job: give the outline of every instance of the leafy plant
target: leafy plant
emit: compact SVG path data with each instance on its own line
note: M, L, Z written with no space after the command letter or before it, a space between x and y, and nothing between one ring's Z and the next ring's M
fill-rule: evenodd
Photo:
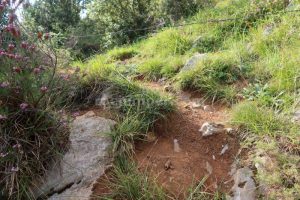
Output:
M0 21L4 20L4 25L0 35L1 40L0 61L1 66L0 71L0 156L0 193L4 198L15 199L33 198L31 189L33 179L42 176L47 168L51 160L55 158L58 154L64 151L67 146L67 129L63 120L48 110L52 106L58 104L57 97L63 97L65 90L63 87L63 80L68 78L68 76L57 76L57 63L55 52L51 47L51 35L39 32L33 35L28 35L18 26L17 19L15 12L23 1L21 0L8 3L2 0L0 14L1 16ZM5 15L7 15L8 21L6 21ZM57 84L59 81L61 85Z

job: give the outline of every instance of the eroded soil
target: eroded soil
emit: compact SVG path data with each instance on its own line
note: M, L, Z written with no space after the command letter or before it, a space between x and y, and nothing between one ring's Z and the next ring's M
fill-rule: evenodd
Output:
M219 190L228 193L232 185L231 178L229 174L231 167L239 148L238 142L235 136L225 133L203 138L199 132L200 128L204 122L214 122L226 124L228 118L227 107L220 105L214 105L212 111L205 111L200 108L193 108L193 103L200 99L198 95L187 93L182 93L176 96L177 108L177 112L171 115L166 119L158 123L154 131L156 137L153 141L140 143L136 144L136 160L141 171L146 171L160 183L175 199L185 199L188 189L193 185L197 184L201 179L207 175L209 176L206 182L207 192ZM163 89L157 84L150 83L146 86L158 90ZM222 156L220 153L225 145L229 145L229 149ZM180 151L174 147L174 140L178 141Z
M218 191L225 192L229 192L233 184L230 174L231 166L235 159L239 148L239 143L235 135L224 133L203 138L199 130L203 123L208 122L213 122L226 124L229 119L227 106L221 105L210 105L212 110L206 111L201 108L194 108L194 104L201 99L201 95L187 92L183 92L179 94L173 94L177 105L177 111L170 115L165 119L156 123L156 126L152 133L151 141L140 142L136 143L135 159L138 165L140 171L147 173L159 183L168 193L171 199L176 199L181 200L186 199L188 191L191 186L195 185L206 176L209 176L205 184L206 192L213 192ZM98 197L108 194L110 190L107 186L110 179L110 173L106 173L104 176L99 178L98 183L94 187L94 192L93 196ZM157 83L143 83L144 87L161 92L165 89ZM221 151L226 144L230 148L221 156ZM174 140L178 140L179 148L174 146ZM103 115L103 109L97 110L97 113Z

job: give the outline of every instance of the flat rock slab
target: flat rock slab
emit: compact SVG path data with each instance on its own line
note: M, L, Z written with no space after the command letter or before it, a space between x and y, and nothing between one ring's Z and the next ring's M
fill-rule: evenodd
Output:
M110 138L105 135L105 133L109 132L116 123L111 120L96 116L94 112L90 111L84 115L78 117L72 122L70 134L69 138L71 143L69 151L63 156L63 158L55 163L50 171L46 174L45 179L36 191L34 196L38 197L46 195L50 199L61 200L70 199L75 200L84 199L88 199L92 193L92 189L94 184L99 177L104 174L105 170L110 166L112 159L109 154L109 149L112 143Z

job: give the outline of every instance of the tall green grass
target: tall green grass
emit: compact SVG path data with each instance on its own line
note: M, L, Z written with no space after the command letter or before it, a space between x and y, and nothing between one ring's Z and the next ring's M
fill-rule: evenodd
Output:
M138 200L136 199L145 200L153 200L151 199L164 200L168 197L164 190L157 184L153 178L149 178L146 173L141 173L137 168L136 164L131 160L123 156L119 156L116 158L114 170L112 172L112 177L110 183L108 183L110 188L112 189L112 193L100 198L103 199L119 199Z

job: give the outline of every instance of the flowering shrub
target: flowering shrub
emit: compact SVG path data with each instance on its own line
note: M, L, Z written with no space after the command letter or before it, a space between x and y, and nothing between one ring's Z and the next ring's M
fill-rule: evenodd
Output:
M43 175L47 166L54 157L66 147L67 135L64 126L64 122L59 120L53 113L48 112L50 106L56 103L58 97L62 97L64 81L69 79L69 75L58 76L56 72L57 60L55 52L51 47L51 35L48 33L26 33L19 24L15 12L19 6L23 3L23 0L11 1L4 0L0 2L0 26L1 30L0 37L0 132L0 199L5 198L16 199L33 198L32 190L36 187L32 183L33 179Z

